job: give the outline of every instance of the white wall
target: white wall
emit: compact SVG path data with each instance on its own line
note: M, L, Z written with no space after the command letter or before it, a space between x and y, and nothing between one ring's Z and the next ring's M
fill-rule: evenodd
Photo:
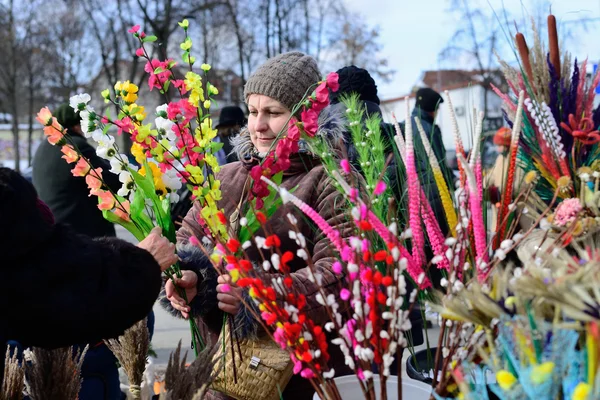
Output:
M483 111L484 101L483 95L485 90L480 86L472 86L449 91L455 111L457 115L457 122L461 138L466 149L470 149L472 144L472 136L474 129L472 121L473 117L473 107ZM444 101L439 110L436 121L441 130L444 144L447 149L454 149L456 148L451 120L446 95L443 93ZM392 121L392 113L395 114L398 121L402 121L406 119L406 107L404 99L389 103L382 103L381 106L385 121ZM494 93L489 91L488 96L488 117L502 117L501 108L502 100ZM416 100L412 96L409 100L409 111L411 114Z

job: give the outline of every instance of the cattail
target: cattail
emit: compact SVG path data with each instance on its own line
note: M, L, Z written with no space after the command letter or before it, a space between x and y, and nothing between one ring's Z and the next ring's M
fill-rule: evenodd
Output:
M515 36L518 51L528 80L533 88L534 83L533 76L532 66L531 66L529 50L525 38L523 34L519 32Z
M19 400L23 398L24 380L24 370L17 358L17 351L15 351L11 358L11 349L9 345L5 357L5 367L3 380L0 395L0 400Z
M554 68L556 75L556 77L559 81L561 77L560 55L559 50L558 35L557 30L556 19L554 15L549 15L547 19L548 25L548 33L549 45L550 61Z
M33 348L32 353L32 362L26 364L27 380L27 386L30 398L37 400L50 399L55 399L76 400L81 386L81 379L80 375L81 369L88 345L80 353L79 349L74 355L74 348L71 347L52 350L48 350L39 348Z
M105 340L105 343L114 354L127 374L130 384L129 389L134 399L141 399L141 385L146 367L147 355L149 350L150 340L147 325L147 320L143 319L124 332L124 334L117 339L113 339Z

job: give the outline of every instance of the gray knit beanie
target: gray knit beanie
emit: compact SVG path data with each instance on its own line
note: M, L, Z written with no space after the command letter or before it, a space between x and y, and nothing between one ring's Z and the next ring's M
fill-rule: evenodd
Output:
M316 62L312 57L300 52L288 52L276 56L269 59L255 71L245 84L244 91L244 97L247 103L248 97L252 94L262 94L277 100L291 110L295 104L299 103L308 89L322 79Z

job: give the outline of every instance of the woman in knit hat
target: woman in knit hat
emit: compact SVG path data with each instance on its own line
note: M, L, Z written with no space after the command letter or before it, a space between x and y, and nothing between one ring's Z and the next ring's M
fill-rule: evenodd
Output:
M251 183L249 172L268 152L275 143L279 132L286 126L294 105L300 102L308 91L312 91L322 78L314 58L299 52L292 52L279 55L266 61L246 82L244 93L249 112L248 124L238 137L234 147L240 161L225 165L216 176L221 182L222 200L218 202L218 208L222 208L231 225L236 226L246 211L249 187ZM213 343L217 339L223 325L223 313L234 315L234 323L240 338L256 338L262 334L259 323L252 314L238 298L245 297L245 304L252 306L253 302L243 290L231 284L228 276L218 276L214 267L200 249L190 244L190 236L202 240L203 230L196 217L202 208L197 202L185 218L178 234L178 254L182 261L183 276L178 281L178 286L185 288L189 304L178 295L172 283L167 281L163 304L177 316L198 317L208 329ZM290 157L291 166L285 171L281 186L289 190L294 188L294 194L312 207L335 228L343 232L352 225L339 206L343 201L338 191L333 187L319 158L303 150ZM322 285L327 293L336 293L338 277L331 269L335 260L329 240L314 231L300 212L291 205L282 205L267 222L270 234L276 234L281 240L281 252L292 251L295 255L298 248L296 241L289 237L288 213L296 217L298 230L304 235L314 268L322 275ZM307 262L297 257L289 264L294 287L292 291L306 295L308 315L316 324L323 325L329 320L326 310L317 301L319 285L311 280ZM310 382L298 375L293 377L283 393L285 399L311 399L313 391ZM340 353L331 358L338 376L344 371L344 358ZM254 246L246 250L248 257L258 265L262 265L263 258ZM265 259L270 259L269 251L261 250ZM256 235L266 237L265 232L260 229ZM334 353L338 346L331 346Z

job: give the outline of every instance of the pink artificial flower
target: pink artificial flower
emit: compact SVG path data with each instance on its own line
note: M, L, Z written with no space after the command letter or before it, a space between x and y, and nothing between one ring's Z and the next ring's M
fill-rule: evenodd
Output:
M128 222L131 221L130 216L130 205L129 201L123 201L119 207L118 205L114 212L120 219Z
M342 159L340 163L340 165L342 169L345 174L350 174L351 170L350 164L348 160L346 159Z
M374 195L377 196L381 195L386 189L387 186L386 185L383 181L379 181L376 185L376 186L374 190Z
M343 268L341 263L337 261L333 263L332 268L335 273L339 275L343 272Z
M558 205L554 214L554 224L558 226L565 226L571 223L576 220L577 216L582 210L583 208L578 198L569 198L571 199L566 199Z
M344 288L340 291L340 298L345 301L346 301L350 298L351 294L351 293L348 289Z
M273 338L275 342L279 344L282 349L285 349L287 345L287 340L285 336L284 330L281 328L279 326L273 334ZM296 369L296 365L295 364L294 370Z
M190 244L196 247L200 247L200 243L196 237L194 236L192 236L188 239Z
M80 158L76 165L72 170L72 174L75 176L86 176L90 170L90 166L87 160L83 158Z
M110 191L98 190L97 193L98 198L100 199L100 203L98 204L98 208L101 210L111 210L114 208L115 204L115 200L112 193Z
M220 289L222 290L219 290L223 293L228 293L231 289L229 285L227 284L222 284Z
M302 363L292 354L291 353L290 357L294 365L293 369L293 373L296 374L300 373L300 372L302 369Z
M140 27L140 25L135 25L129 29L128 32L129 33L137 33L139 31Z
M315 377L315 375L314 373L311 369L307 368L306 368L301 371L301 376L306 379L311 379Z
M140 57L144 57L145 53L144 54L144 49L145 48L141 47L137 49L135 53L136 55L136 56Z
M332 92L337 92L339 89L339 85L340 87L338 80L339 80L339 76L336 72L332 72L327 75L326 80L327 85Z
M317 132L318 126L318 113L312 109L308 109L301 112L301 120L302 120L305 132L312 138Z

